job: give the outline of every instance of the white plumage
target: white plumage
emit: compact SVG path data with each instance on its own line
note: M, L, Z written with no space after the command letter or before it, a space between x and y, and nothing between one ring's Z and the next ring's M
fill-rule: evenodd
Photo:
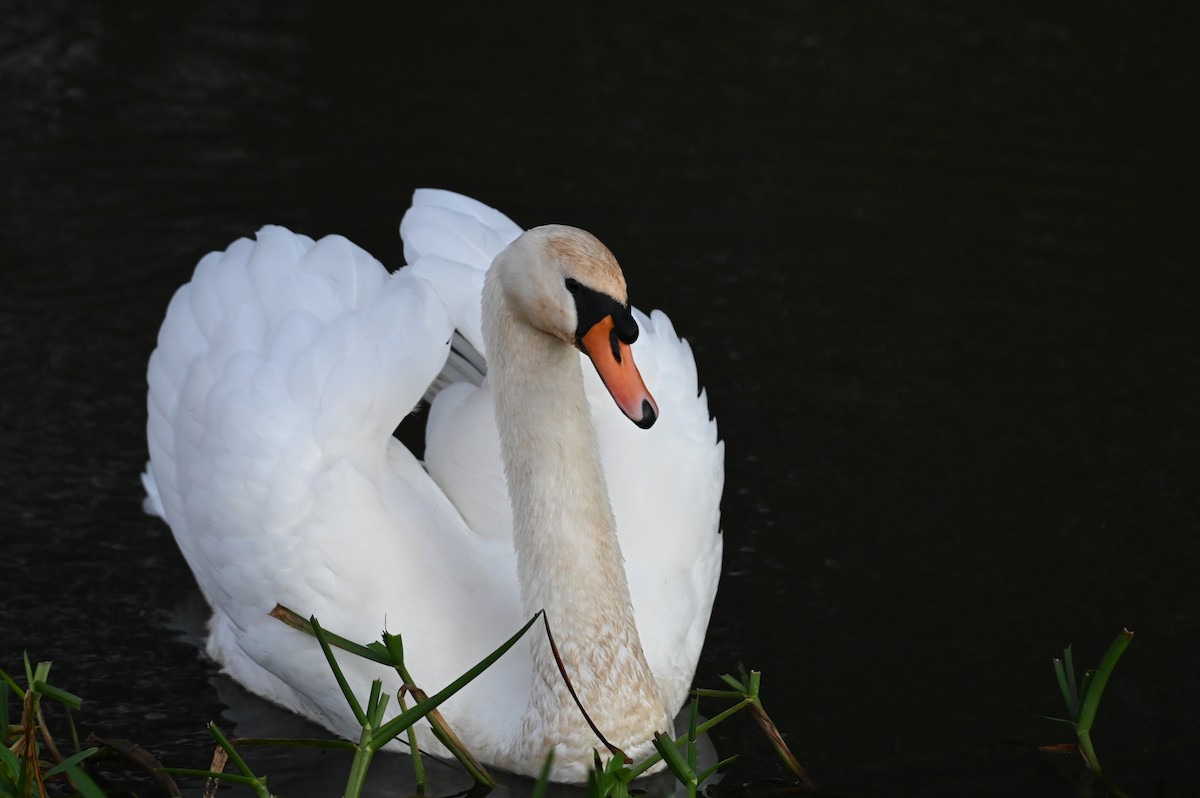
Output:
M445 191L419 190L400 227L408 266L391 275L368 254L338 235L315 241L274 226L204 258L171 302L149 365L147 508L165 518L213 611L207 651L249 689L345 735L357 730L315 642L267 615L276 602L318 617L326 628L365 642L385 628L403 635L410 672L429 693L440 689L518 629L531 614L522 602L510 504L495 413L494 381L449 354L454 331L486 357L480 300L489 264L530 237L499 212L468 198ZM638 429L618 408L589 362L583 362L583 383L624 563L636 631L661 702L671 714L680 708L693 677L717 585L721 553L718 506L723 484L723 449L699 385L691 352L663 313L633 311L640 330L632 355L661 412L652 429ZM548 741L560 744L556 779L582 779L596 741L587 734L551 741L555 728L580 724L579 718L537 718L576 710L547 708L537 693L537 641L523 642L442 708L449 723L480 758L523 773L537 773ZM390 434L432 388L438 389L427 422L424 464ZM394 693L396 675L344 654L338 658L360 694L379 675ZM606 645L582 624L579 641L556 623L555 635L581 647ZM563 604L622 602L617 586L613 594L563 598ZM568 510L575 474L570 462L561 472ZM421 725L420 743L438 754L443 750ZM606 685L619 709L623 686Z

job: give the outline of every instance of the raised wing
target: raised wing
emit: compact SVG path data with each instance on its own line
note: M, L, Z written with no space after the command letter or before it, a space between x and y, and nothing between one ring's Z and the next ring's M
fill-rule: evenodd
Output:
M624 418L584 355L581 361L626 565L634 608L648 661L671 707L680 707L689 688L714 599L721 558L719 506L724 476L724 450L699 383L690 346L678 337L667 315L655 310L649 317L634 309L641 333L633 348L635 361L661 412L659 420L650 430L641 430ZM492 260L521 230L503 215L473 200L446 191L418 190L401 226L410 271L431 282L445 302L456 327L481 353L480 300L484 275ZM490 392L485 381L482 387L463 383L451 385L433 401L426 436L426 467L477 533L493 539L511 539L512 522L501 463Z

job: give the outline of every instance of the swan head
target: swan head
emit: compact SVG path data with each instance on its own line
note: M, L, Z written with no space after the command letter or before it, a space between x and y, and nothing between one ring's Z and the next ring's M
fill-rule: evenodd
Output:
M622 270L610 250L592 234L577 228L561 225L548 225L527 230L498 255L492 269L515 319L571 345L588 356L618 407L629 419L643 429L651 427L658 417L658 407L645 385L634 362L630 346L640 334L628 304L626 283Z

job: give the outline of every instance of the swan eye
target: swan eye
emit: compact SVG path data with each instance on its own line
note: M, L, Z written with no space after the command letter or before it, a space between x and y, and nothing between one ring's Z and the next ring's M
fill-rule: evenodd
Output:
M565 280L566 287L569 292L576 295L582 287L578 281L571 277L567 277Z

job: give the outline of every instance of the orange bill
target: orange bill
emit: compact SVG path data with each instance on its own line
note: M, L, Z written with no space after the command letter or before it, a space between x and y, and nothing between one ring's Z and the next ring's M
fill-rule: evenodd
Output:
M659 415L657 405L645 385L633 359L630 345L618 338L611 315L605 315L582 336L580 349L591 359L598 373L617 405L627 417L641 428L646 429L653 425Z

